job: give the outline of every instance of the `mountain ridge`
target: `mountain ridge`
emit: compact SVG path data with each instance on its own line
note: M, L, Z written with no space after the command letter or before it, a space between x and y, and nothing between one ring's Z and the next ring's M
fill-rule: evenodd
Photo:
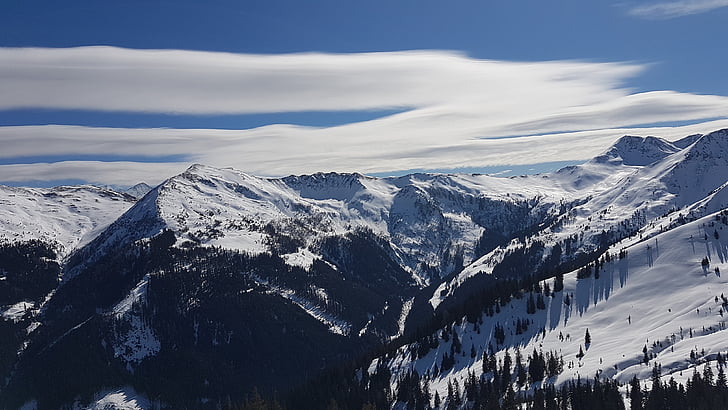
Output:
M612 255L728 208L728 140L725 129L708 134L687 137L673 143L654 137L623 137L594 160L549 174L504 178L474 174L414 174L400 177L378 178L357 174L322 173L276 178L255 177L236 170L196 164L148 191L141 199L102 188L65 188L32 191L1 188L8 243L25 244L22 226L7 223L19 209L30 210L29 221L52 228L43 238L66 237L64 247L53 245L56 255L40 257L59 262L60 272L50 265L43 275L60 275L61 283L43 298L1 301L4 322L15 335L6 349L17 353L18 360L8 358L7 386L0 390L1 403L21 404L35 397L50 408L71 401L64 389L86 395L115 386L133 385L137 392L159 395L180 405L216 398L226 389L240 399L257 373L269 388L291 389L295 376L281 373L287 360L306 355L294 368L313 378L316 356L331 364L351 359L356 353L399 338L413 337L431 318L456 316L477 293L516 281L538 280L567 272L567 287L573 285L571 277L610 251ZM64 357L78 353L74 344L85 337L96 341L85 362L89 369L107 362L113 371L92 383L61 386L38 397L29 380L41 380L39 359L52 364L59 374L69 371ZM153 379L165 375L175 361L190 362L189 369L176 371L176 377L213 380L209 387L191 387L187 393ZM48 205L36 206L42 198L62 210L71 227L52 225ZM291 352L267 367L261 360L285 348ZM13 192L36 200L19 207L9 199ZM204 362L216 363L225 370L218 376ZM237 365L224 367L226 353ZM244 380L234 388L225 378ZM81 205L78 222L72 211ZM244 321L234 314L245 310ZM257 357L254 349L267 352ZM244 372L246 360L253 364Z

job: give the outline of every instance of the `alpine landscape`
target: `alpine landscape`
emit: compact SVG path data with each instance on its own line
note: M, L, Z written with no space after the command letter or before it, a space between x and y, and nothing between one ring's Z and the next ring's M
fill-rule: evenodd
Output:
M728 0L486 1L215 0L29 1L8 1L0 6L0 410L110 409L311 410L728 410L728 55L725 51Z

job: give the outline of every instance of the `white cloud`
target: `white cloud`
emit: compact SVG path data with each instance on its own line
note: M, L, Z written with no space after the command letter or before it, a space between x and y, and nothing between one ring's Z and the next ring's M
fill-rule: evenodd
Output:
M564 103L584 103L625 92L612 89L626 77L641 70L642 66L623 64L600 64L577 62L521 63L471 59L457 53L438 51L421 51L345 54L315 54L258 55L174 50L135 50L110 47L81 47L61 49L23 48L0 48L0 109L39 108L202 114L220 113L224 114L332 110L360 110L438 106L443 104L484 105L486 109L517 104L540 105L557 93Z
M708 12L720 8L728 6L728 0L680 0L639 6L635 7L630 10L630 14L641 17L660 19L666 19Z
M661 127L606 129L494 139L454 138L419 142L411 138L381 138L369 144L365 135L359 137L340 127L326 129L286 126L274 126L251 130L211 130L119 129L60 126L25 127L0 127L0 141L13 141L8 147L18 147L9 135L22 139L31 139L37 147L51 146L59 139L69 152L75 148L90 154L98 150L85 144L89 135L108 142L105 148L123 155L137 155L141 152L151 155L190 155L189 162L159 163L72 161L53 163L0 165L1 179L6 182L47 181L82 178L100 184L131 185L141 181L155 184L184 170L190 163L198 162L221 167L233 167L255 175L275 176L326 171L382 173L411 169L451 169L455 168L518 165L560 161L586 160L600 153L622 135L653 135L675 140L691 134L708 132L728 126L727 119L679 127ZM6 157L25 148L19 147L1 153ZM327 133L322 143L319 132ZM165 140L174 141L168 144L158 143Z
M130 184L143 180L154 184L180 170L184 164L154 164L156 158L172 156L215 166L231 166L253 174L278 175L324 171L352 171L382 173L411 169L445 169L586 159L598 153L623 134L652 132L628 129L641 124L726 118L728 97L662 91L634 93L622 86L625 80L646 68L635 64L564 61L522 63L474 59L454 53L435 51L352 54L245 55L171 50L144 51L102 47L62 49L0 49L0 109L29 108L80 109L116 111L176 112L185 114L240 113L330 110L362 110L405 107L403 112L373 120L325 128L277 125L245 130L127 129L56 126L0 127L0 157L7 163L22 157L88 157L113 155L131 162L61 162L53 164L0 166L0 181L13 181L91 178L97 183ZM147 158L136 166L132 159Z
M151 185L156 185L168 177L182 172L190 165L185 163L149 163L127 162L73 161L65 161L54 163L16 164L0 165L0 173L3 182L13 182L17 183L31 181L35 182L42 181L57 181L82 179L91 184L106 185L131 186L139 182L146 182Z

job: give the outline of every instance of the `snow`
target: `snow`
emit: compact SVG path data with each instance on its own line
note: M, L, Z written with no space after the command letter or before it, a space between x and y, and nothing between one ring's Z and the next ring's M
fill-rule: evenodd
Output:
M128 313L132 308L135 303L139 303L146 294L147 286L148 288L149 275L147 274L130 292L125 298L112 308L113 314L117 317L121 317Z
M434 379L432 387L442 397L447 394L447 379L465 377L470 369L482 374L480 357L490 342L495 346L491 330L496 323L504 324L506 335L505 344L512 350L519 346L524 358L535 349L545 352L554 351L563 356L566 365L563 373L550 382L558 383L578 378L590 378L597 374L626 383L635 375L641 379L649 378L654 361L661 364L664 378L674 377L679 381L688 378L697 364L689 360L690 350L705 351L706 358L714 360L715 354L728 351L727 312L722 313L720 295L728 292L728 278L719 271L728 272L728 227L709 216L627 246L628 258L606 263L598 278L576 279L576 272L565 275L564 290L551 298L546 298L546 308L531 315L526 313L526 297L514 300L493 317L483 316L480 334L468 322L455 324L467 356L458 357L453 369ZM440 361L443 352L449 351L449 343L441 342L439 347L420 360L412 361L405 345L390 363L395 381L399 372L415 367L422 375ZM514 335L514 320L528 318L534 322L523 335ZM644 345L657 356L647 365L642 363ZM704 234L715 230L726 232L717 239L710 234L705 241ZM585 349L584 334L588 328L593 342ZM700 261L707 255L711 261L709 269L702 269ZM475 346L478 356L472 360L469 354L471 344ZM609 250L615 256L624 244L618 244ZM576 356L581 345L586 354L580 361ZM571 298L570 306L563 303L567 293ZM500 349L497 354L501 360L506 350Z
M0 242L36 240L41 240L55 246L59 259L63 259L73 251L89 242L134 204L135 198L109 189L87 186L44 188L21 188L0 186Z
M124 192L136 198L140 199L150 191L153 189L152 187L147 184L142 182L135 185L129 188L124 190Z
M515 300L494 317L484 317L480 335L468 323L455 324L466 350L475 344L479 357L488 344L495 322L507 326L506 346L519 346L526 357L534 348L561 353L569 365L555 382L601 374L626 383L633 375L643 378L652 368L640 363L644 344L655 354L665 373L678 374L697 364L685 361L691 349L705 349L707 354L728 350L720 309L713 298L726 291L726 278L712 271L716 267L728 274L728 231L709 214L728 207L728 132L724 130L701 136L693 136L673 143L656 137L625 137L592 161L548 174L509 178L472 174L445 175L415 174L393 178L373 178L358 174L329 173L281 178L254 177L235 170L195 165L150 191L136 203L129 195L91 186L36 189L0 187L0 241L40 239L56 245L61 259L95 239L92 258L122 244L146 239L168 228L177 236L176 246L217 246L254 255L275 251L275 238L285 235L296 241L297 251L280 255L289 265L309 269L316 259L334 266L321 255L320 243L332 236L342 236L364 227L389 243L395 259L423 288L441 276L453 275L427 296L434 309L474 275L490 274L508 251L533 241L543 241L547 252L555 244L576 236L579 253L597 251L600 232L619 234L623 239L608 251L613 255L626 248L629 258L607 263L599 278L577 280L574 272L566 275L564 291L547 300L547 308L532 315L525 314L525 299ZM114 342L115 355L132 364L157 353L162 345L134 309L146 291L146 277L109 312L125 322ZM318 301L309 300L292 291L260 281L271 292L289 300L337 334L349 335L352 325L330 314L322 306L328 297L325 289L314 289ZM413 363L404 352L389 363L396 372L413 367L423 373L437 363L448 345L441 343L438 350ZM475 244L487 229L501 230L515 239L483 255L476 255ZM454 369L433 383L443 396L448 377L460 377L479 365L468 357L459 357ZM523 335L510 335L515 318L527 318L535 321ZM587 327L594 338L582 361L575 358ZM17 304L2 309L4 320L16 320L21 309ZM516 238L515 224L539 229L525 239ZM400 335L413 301L407 300L400 313L399 330ZM706 256L711 259L711 270L702 271L699 261ZM465 267L457 272L454 256L461 256ZM699 220L673 228L683 218ZM712 234L715 229L726 232L716 240ZM565 294L573 295L571 305L564 304Z
M96 394L92 403L86 407L83 407L79 404L75 405L74 408L83 408L91 410L103 410L107 409L128 410L143 410L152 408L152 402L146 397L136 392L134 388L130 386L125 386L117 389L104 391Z
M307 249L300 249L294 253L280 255L285 261L288 265L300 267L304 269L310 269L316 259L320 258Z
M352 328L351 324L328 313L323 309L306 299L297 295L292 290L282 290L279 294L285 298L290 300L310 315L327 326L330 332L336 334L344 336L348 335Z
M118 321L114 328L115 336L112 341L115 357L120 357L130 365L141 361L146 358L157 354L161 348L161 344L150 327L143 320L139 311L135 307L144 302L149 280L149 275L145 275L129 293L129 294L112 308L111 313Z
M116 334L112 342L115 357L119 357L126 361L129 368L134 363L138 363L148 357L156 355L161 350L161 344L150 327L146 325L140 316L132 315L127 315L126 328L120 333Z
M414 303L414 296L403 303L402 310L398 319L398 330L397 334L392 336L391 339L395 339L400 336L404 334L406 321L408 317Z
M334 315L327 312L322 307L311 301L301 296L296 294L293 290L274 285L262 278L251 275L256 282L266 287L268 293L278 295L289 300L308 314L315 319L327 326L330 332L336 334L344 336L348 335L351 331L353 325L342 319L338 318ZM328 297L323 289L313 289L320 295L322 291L324 302Z
M25 314L28 310L33 308L34 306L33 302L29 301L22 301L13 305L7 306L2 310L0 310L0 316L5 320L11 320L15 322L19 321Z
M728 171L728 132L722 130L703 136L686 139L680 146L655 137L624 137L602 155L580 166L567 167L552 174L503 179L511 183L510 190L514 192L541 192L542 201L555 203L557 198L579 204L567 215L562 215L560 224L549 227L533 238L543 241L548 246L576 234L583 234L582 245L584 250L596 250L596 244L591 240L603 231L624 231L626 225L640 229L639 234L651 236L666 228L677 215L699 217L728 207L728 192L725 188ZM489 274L501 260L505 250L518 244L513 242L504 248L498 248L474 261L449 281L438 286L430 297L430 304L435 309L455 289L471 277L480 273ZM680 210L668 219L661 217L673 210ZM641 218L649 224L636 220Z

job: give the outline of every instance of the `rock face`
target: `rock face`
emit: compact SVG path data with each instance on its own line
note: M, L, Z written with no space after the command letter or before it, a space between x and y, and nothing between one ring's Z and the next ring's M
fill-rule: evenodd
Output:
M328 173L275 179L254 177L235 170L196 165L154 188L140 187L134 192L142 198L94 187L67 187L44 190L0 187L0 231L7 260L15 261L0 267L0 302L4 340L1 367L6 382L0 390L0 407L16 407L34 399L42 407L57 407L78 400L88 402L96 393L126 386L175 407L220 403L228 397L240 399L254 387L264 392L285 391L330 367L403 335L413 335L418 326L459 311L472 296L512 279L545 278L587 265L617 243L669 229L728 207L724 186L728 180L728 133L724 130L671 143L658 138L624 137L594 160L550 174L505 179L482 175L444 175L422 174L380 179L357 174Z

